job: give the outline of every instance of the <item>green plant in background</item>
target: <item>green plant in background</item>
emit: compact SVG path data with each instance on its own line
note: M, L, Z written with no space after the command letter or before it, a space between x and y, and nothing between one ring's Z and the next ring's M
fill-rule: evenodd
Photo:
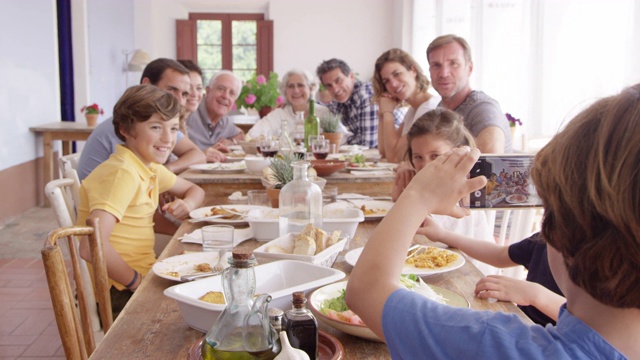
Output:
M261 109L266 106L273 108L284 103L284 98L278 94L278 76L276 72L271 72L268 79L263 75L255 75L250 79L244 83L236 103L237 108L243 107L247 109L250 108L254 108L259 111Z
M321 116L319 122L320 126L323 130L324 133L335 133L339 132L339 126L341 119L341 115L336 115L332 113L328 112Z
M293 180L293 168L292 164L294 160L294 156L288 153L287 154L279 155L271 159L271 163L269 167L269 171L272 181L276 183L275 188L282 188L284 185Z

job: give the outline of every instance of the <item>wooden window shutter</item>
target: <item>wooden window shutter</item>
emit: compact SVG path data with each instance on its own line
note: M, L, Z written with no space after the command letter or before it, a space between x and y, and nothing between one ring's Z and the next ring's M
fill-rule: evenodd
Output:
M191 60L197 63L197 55L196 20L176 20L176 42L177 46L176 53L176 59L180 59Z
M266 76L273 70L273 21L269 20L261 20L257 22L257 53L258 55L257 74L262 74Z

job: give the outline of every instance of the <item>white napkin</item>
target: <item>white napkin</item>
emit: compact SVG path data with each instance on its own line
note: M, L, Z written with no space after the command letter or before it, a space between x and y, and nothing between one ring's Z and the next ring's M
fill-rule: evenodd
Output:
M254 237L253 231L250 227L243 229L234 229L234 246L236 246L242 242L246 240L250 239ZM190 233L186 234L182 237L178 238L184 243L189 243L202 244L202 234L200 228Z
M368 171L364 171L352 170L351 173L355 176L365 177L368 176L383 176L392 175L394 174L392 170L382 170Z

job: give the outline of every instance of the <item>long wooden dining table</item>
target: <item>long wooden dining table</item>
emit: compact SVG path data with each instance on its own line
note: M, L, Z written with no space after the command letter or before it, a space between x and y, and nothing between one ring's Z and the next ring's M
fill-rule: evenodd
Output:
M90 358L95 359L186 359L190 348L204 336L202 332L190 328L184 321L176 301L163 295L163 290L177 283L149 273L143 280L140 286ZM473 293L476 282L484 275L468 260L461 268L451 271L422 278L428 283L445 288L461 295L468 301L472 309L508 312L516 314L525 322L531 324L530 320L513 302L494 302L476 298ZM320 323L321 330L332 335L339 340L344 348L344 359L389 359L390 355L385 344L365 340L342 332ZM178 238L199 228L203 223L194 224L185 220L158 259L163 259L189 251L201 251L201 245L181 242ZM368 239L379 221L366 221L359 224L355 235L360 241ZM332 266L344 272L348 278L352 268L341 256ZM263 243L251 239L238 244L238 248L253 250ZM259 263L273 261L257 257Z
M239 174L218 174L204 173L197 170L189 169L180 174L179 176L200 186L205 190L205 199L204 204L209 205L219 204L219 199L223 199L236 190L244 193L248 190L255 190L266 189L261 181L262 175L253 174L246 171ZM395 178L395 174L390 171L386 174L368 175L364 173L360 175L355 175L343 170L322 178L327 179L327 185L332 185L338 187L338 193L354 193L369 196L377 196L381 194L387 195L391 194Z

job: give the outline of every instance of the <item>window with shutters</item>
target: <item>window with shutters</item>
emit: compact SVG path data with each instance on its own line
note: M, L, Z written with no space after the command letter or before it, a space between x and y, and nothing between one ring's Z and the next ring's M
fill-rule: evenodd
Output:
M188 20L177 20L177 59L192 59L202 68L206 81L217 71L224 69L233 71L242 80L248 80L254 73L267 75L273 68L273 21L264 20L264 14L219 14L191 13Z

